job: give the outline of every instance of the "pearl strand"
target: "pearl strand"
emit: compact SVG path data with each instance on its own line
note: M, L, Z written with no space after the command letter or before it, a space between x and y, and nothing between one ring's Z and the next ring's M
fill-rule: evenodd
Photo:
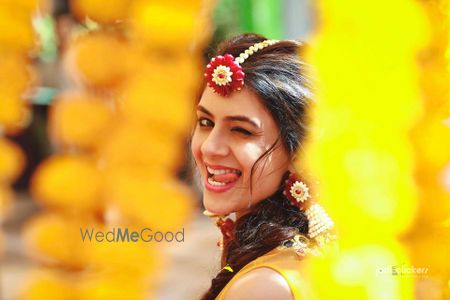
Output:
M249 56L262 49L266 47L274 44L280 41L276 40L265 40L265 41L257 43L251 46L242 53L235 59L235 62L239 64L242 64Z

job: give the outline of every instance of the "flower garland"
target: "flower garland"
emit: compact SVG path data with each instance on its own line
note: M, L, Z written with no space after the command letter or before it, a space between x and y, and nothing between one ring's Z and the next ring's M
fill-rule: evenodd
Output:
M419 207L416 219L406 236L411 253L411 261L414 266L426 266L429 270L426 275L415 279L417 295L425 295L430 293L430 286L433 286L433 293L438 298L444 299L450 297L448 286L450 275L450 263L448 259L448 245L450 245L450 187L448 183L450 176L450 90L449 86L450 78L450 6L448 0L422 2L431 27L431 41L420 57L421 76L420 82L423 93L423 104L424 112L414 128L412 135L412 141L415 148L416 164L415 178L419 191Z
M8 137L15 135L28 126L31 113L27 102L26 95L35 84L35 72L31 61L31 55L34 48L34 34L31 21L32 8L36 3L2 3L0 5L0 26L9 30L0 30L0 225L12 206L15 195L12 189L12 185L17 179L23 170L26 160L24 153L20 147ZM5 240L0 230L0 257L3 252Z
M416 56L427 43L428 33L424 15L418 4L408 1L380 1L369 3L350 1L319 2L321 25L312 43L308 58L317 71L318 80L317 95L318 100L313 109L311 138L298 165L307 168L321 184L316 188L319 199L335 223L340 239L340 252L338 256L328 256L310 263L307 271L319 299L411 299L413 294L413 279L385 274L384 270L391 271L392 267L409 263L407 248L399 242L398 236L410 227L416 215L418 197L414 182L414 151L409 138L409 133L423 111L417 81L419 70L416 64Z
M156 3L142 0L105 2L84 0L70 2L76 17L83 21L88 18L98 23L98 29L91 32L72 32L68 48L64 56L65 69L73 84L73 89L60 92L51 107L48 132L58 151L40 165L33 176L31 189L34 199L46 209L28 221L23 234L28 254L43 267L32 273L24 285L22 298L48 299L57 294L62 298L93 299L145 299L153 296L167 260L160 248L144 243L111 243L83 242L80 236L80 228L94 228L103 232L118 227L133 229L148 227L162 232L179 230L192 211L192 192L177 180L176 173L182 162L183 142L190 126L190 98L201 77L196 63L202 59L200 51L211 32L204 29L212 8L209 4L201 10L195 1L175 6L171 3Z

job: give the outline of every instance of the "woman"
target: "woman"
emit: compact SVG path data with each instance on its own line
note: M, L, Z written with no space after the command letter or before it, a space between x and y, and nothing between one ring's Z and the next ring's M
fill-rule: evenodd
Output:
M191 150L204 184L203 202L208 216L215 217L223 235L222 244L222 269L212 281L210 289L204 294L202 299L300 299L308 294L306 287L300 283L300 264L305 255L329 238L328 231L333 224L318 205L312 203L308 188L299 178L293 163L295 155L302 143L306 132L307 109L311 99L311 87L306 72L306 64L299 59L303 46L294 41L273 41L254 34L246 34L230 39L219 46L219 55L213 58L206 68L205 77L207 83L197 107L197 122L192 139ZM236 222L224 217L235 212Z

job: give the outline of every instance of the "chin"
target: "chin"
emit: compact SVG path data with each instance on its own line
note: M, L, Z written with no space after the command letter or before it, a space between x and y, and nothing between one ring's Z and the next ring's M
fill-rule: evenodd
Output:
M225 205L223 205L217 201L210 199L209 200L204 198L203 200L203 204L206 210L217 215L227 215L233 213L234 211L232 208L228 207Z

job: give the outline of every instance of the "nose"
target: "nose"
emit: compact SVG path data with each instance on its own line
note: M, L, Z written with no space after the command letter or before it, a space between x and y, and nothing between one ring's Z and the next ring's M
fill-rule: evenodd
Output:
M202 153L203 157L207 157L226 156L229 154L230 150L228 143L226 139L223 135L221 135L219 130L215 130L213 129L208 135L204 141L203 142L200 149Z

